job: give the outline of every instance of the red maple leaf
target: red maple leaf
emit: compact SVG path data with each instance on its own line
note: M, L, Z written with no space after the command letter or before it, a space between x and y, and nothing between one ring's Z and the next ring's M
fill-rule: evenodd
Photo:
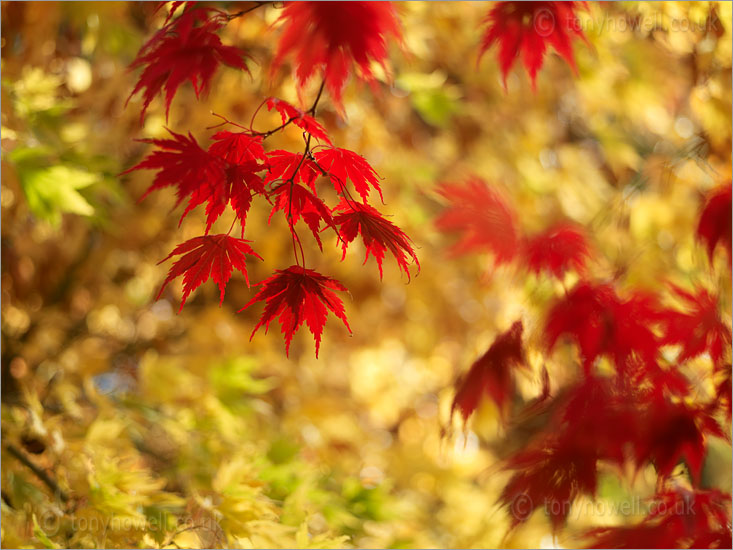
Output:
M641 364L655 365L660 341L650 326L659 321L660 309L654 297L641 292L635 292L626 300L621 299L610 284L596 284L581 280L566 296L556 302L549 311L545 328L545 335L549 350L553 348L560 336L567 335L575 341L579 348L585 371L589 373L596 358L605 354L613 360L620 374L627 370L629 359L636 355L643 360Z
M468 372L459 383L451 408L451 419L455 410L459 411L465 423L478 407L484 394L493 400L503 418L505 418L509 401L514 395L515 384L513 371L514 367L524 365L524 355L521 342L523 329L522 321L516 321L509 330L499 335L485 353L473 363Z
M708 352L714 363L718 364L723 357L724 352L729 351L731 346L731 329L721 317L718 297L701 287L697 288L693 294L675 285L670 285L674 293L681 298L687 309L683 311L670 310L664 313L662 325L664 333L662 343L669 345L681 345L682 349L676 361L682 362Z
M590 530L585 535L591 539L591 548L731 548L731 498L729 494L716 490L686 489L680 485L657 494L650 504L647 516L638 525L605 527Z
M171 102L179 86L188 79L193 86L197 98L208 90L213 76L220 62L250 73L244 60L245 54L236 47L223 45L216 32L228 20L225 13L210 8L196 8L185 11L181 16L169 23L142 46L130 68L145 67L127 101L138 92L143 92L143 106L141 114L141 124L148 107L158 93L165 89L166 118L167 120ZM209 12L214 12L213 16L209 18Z
M593 496L596 492L598 472L597 465L598 458L595 452L579 450L571 445L565 445L550 438L541 445L534 445L521 451L508 460L505 468L516 471L499 496L501 501L508 509L512 527L526 521L536 509L544 509L551 521L554 532L560 528L570 512L572 502L582 494Z
M640 411L639 425L644 427L642 435L635 444L635 458L639 466L649 463L653 463L660 477L665 478L672 474L675 467L682 459L686 462L693 480L699 480L707 445L706 437L710 434L725 439L726 435L707 407L675 402L657 392L652 394L646 407Z
M387 48L387 39L390 35L401 42L400 24L390 2L356 2L293 2L287 4L280 19L284 28L272 66L271 73L275 72L288 54L295 53L295 75L298 86L302 89L314 74L322 72L325 84L336 106L340 108L342 93L353 63L357 68L356 75L369 83L375 79L370 66L373 61L381 64L386 70Z
M209 185L199 187L193 194L184 214L200 204L206 202L207 225L206 230L208 232L216 219L221 215L229 204L240 222L243 234L247 215L254 195L265 194L264 181L258 173L265 169L267 160L260 136L253 136L245 132L236 133L223 131L213 135L214 142L209 147L209 154L214 158L220 159L221 165L220 177L209 181Z
M331 142L324 127L312 116L297 108L285 101L274 97L269 97L266 102L267 107L270 111L274 108L281 114L282 123L285 124L289 121L301 128L317 139L331 145Z
M267 333L273 319L278 318L285 338L287 355L294 334L305 322L313 335L315 340L317 358L323 330L329 310L340 319L351 333L345 314L343 303L333 290L348 291L340 282L298 265L294 265L285 270L277 270L275 274L258 284L261 288L252 300L239 311L247 308L257 301L265 301L266 305L259 321L252 333L250 340L263 324Z
M320 172L315 164L308 158L303 159L302 153L294 153L283 150L277 150L267 153L268 165L268 172L265 177L264 181L266 185L275 182L286 183L284 182L301 183L305 185L315 192L315 181Z
M314 155L316 161L321 170L327 174L335 188L337 193L341 194L346 191L346 181L350 180L353 184L355 189L365 203L368 198L371 187L377 190L383 203L382 192L379 183L379 176L363 157L352 151L343 148L329 147L317 151Z
M282 210L292 227L302 218L313 234L322 251L322 243L320 238L321 222L330 227L336 227L330 211L323 201L305 187L295 183L281 183L269 196L276 196L268 221L269 222L276 211Z
M357 234L361 235L366 251L365 264L370 254L375 256L381 279L383 275L382 264L386 250L390 251L395 258L400 269L405 272L409 281L408 255L414 261L419 273L420 265L409 238L401 229L386 219L375 209L369 205L356 203L342 198L341 202L335 209L334 224L339 227L339 234L343 252L342 261L345 256L348 245L356 238Z
M706 202L701 213L697 231L697 237L705 243L709 257L711 261L716 247L718 243L722 244L727 251L729 268L731 263L732 201L732 192L731 181L724 185L711 191L706 198Z
M453 254L464 254L477 251L494 253L496 264L510 262L516 256L519 246L519 231L515 212L506 198L479 178L473 177L463 184L443 184L437 191L452 204L438 217L436 224L439 230L462 233L461 240L452 247Z
M210 278L220 287L220 304L223 303L226 285L230 278L234 267L244 274L248 287L249 283L245 259L247 254L262 259L249 245L247 240L234 238L224 234L196 237L178 245L161 263L176 255L183 255L172 266L156 298L159 299L167 284L177 277L183 275L183 293L179 313L183 308L187 298L191 292Z
M487 25L481 41L479 58L497 42L499 46L499 64L506 88L506 77L519 56L529 74L533 89L536 84L536 76L543 63L543 59L549 43L566 60L573 70L577 72L571 41L576 36L586 40L576 13L580 7L587 7L587 2L535 1L529 2L514 1L498 2L489 12L484 21Z
M538 274L544 271L561 280L567 271L572 270L583 274L586 262L590 255L590 251L585 232L581 227L570 223L560 223L526 240L522 249L523 260L529 270Z
M169 131L175 139L153 139L140 141L156 145L159 149L152 152L142 161L122 174L141 169L158 170L153 182L142 198L155 190L170 186L176 187L177 205L188 197L188 202L179 222L192 210L199 205L206 203L207 233L229 203L242 225L243 230L253 194L264 194L263 178L256 173L265 169L266 158L259 137L227 132L218 132L208 152L202 149L191 134L186 136Z

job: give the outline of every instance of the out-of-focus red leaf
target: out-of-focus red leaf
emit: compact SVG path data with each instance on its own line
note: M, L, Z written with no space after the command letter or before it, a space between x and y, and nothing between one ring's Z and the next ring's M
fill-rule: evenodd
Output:
M681 311L671 310L665 312L662 324L664 332L662 343L668 345L681 345L682 349L676 361L682 362L708 352L714 363L719 363L725 354L730 351L732 338L730 326L721 319L718 297L702 287L698 287L694 292L689 292L675 285L671 285L673 292L680 297L685 305L685 310Z
M275 274L258 284L261 288L252 300L239 311L249 307L257 301L264 301L266 305L259 321L252 332L250 340L263 324L267 332L272 321L277 317L282 329L286 344L286 355L288 355L290 346L294 334L305 322L313 335L317 358L322 334L329 310L341 320L351 333L342 301L333 291L347 291L346 287L336 280L322 275L313 270L294 265L285 270L277 270Z
M468 372L459 384L451 408L451 418L457 409L465 422L477 408L482 398L486 396L493 400L503 417L506 418L507 407L514 394L515 383L513 371L514 367L524 365L524 355L521 342L523 330L523 325L521 321L516 321L509 330L499 335L485 353L473 363Z
M525 242L522 250L523 260L529 270L538 274L544 271L561 280L567 271L572 270L582 274L590 254L587 237L584 230L579 226L567 222L558 224L541 233L528 238Z
M369 205L356 203L342 198L341 202L335 209L334 223L338 228L343 251L342 260L345 256L348 245L355 239L357 235L361 235L366 251L365 264L370 254L375 256L381 279L383 275L382 265L385 253L388 249L392 253L400 269L405 272L409 281L410 275L408 264L408 256L414 261L419 273L420 265L409 238L401 229L387 220L375 209Z
M245 54L236 47L223 45L216 32L226 21L226 14L212 8L197 8L186 11L155 34L141 49L130 68L144 67L143 71L128 100L140 91L143 95L143 106L141 114L141 124L148 107L158 93L165 89L166 120L172 100L179 86L187 80L193 85L197 98L208 90L213 76L220 62L250 73L244 60Z
M245 277L245 281L249 284L245 258L247 254L262 259L250 246L247 240L234 238L224 234L196 237L178 245L161 263L176 255L182 255L172 266L156 298L159 299L167 284L177 277L183 275L183 291L182 300L179 311L183 308L190 293L210 278L220 287L220 303L223 303L226 285L231 277L233 269L239 270Z
M596 284L581 280L567 295L555 303L549 311L545 328L545 335L548 347L551 351L561 335L568 335L578 345L585 370L589 373L597 357L606 355L613 360L619 372L624 373L631 355L638 355L648 364L655 363L658 355L659 339L651 328L659 319L660 308L654 296L636 291L626 300L621 299L610 284Z
M668 398L655 393L645 408L639 411L638 423L645 428L635 447L635 458L639 467L648 462L654 464L659 476L664 479L669 476L680 461L684 460L688 467L693 480L699 480L707 445L706 437L710 435L725 438L725 434L709 409L698 405L689 405L682 402L673 402Z
M705 243L709 257L712 261L715 249L719 242L723 245L728 255L728 263L731 268L732 210L732 189L730 181L724 185L711 191L706 197L706 201L701 213L697 229L697 237Z
M514 259L518 251L520 240L516 214L506 198L495 189L490 187L480 178L474 177L462 184L443 184L439 189L439 193L449 201L449 207L437 218L436 227L443 231L461 233L461 239L452 248L453 253L458 255L473 252L490 252L494 254L496 264L506 263Z
M400 25L391 2L355 2L293 2L287 4L279 20L283 25L283 31L271 69L271 73L275 72L287 56L294 54L296 84L302 89L315 74L322 73L326 86L336 106L340 108L343 89L354 64L357 68L356 75L366 81L373 81L374 77L370 66L372 62L378 62L386 71L387 41L390 37L401 42Z
M542 66L548 43L560 54L576 73L577 71L571 43L573 38L578 37L586 41L576 12L582 7L588 8L586 2L533 1L529 2L515 1L496 2L485 18L487 27L483 35L480 50L480 57L496 43L499 48L498 59L505 85L507 75L519 56L529 75L534 89L537 73Z
M603 527L590 530L585 534L591 541L589 548L731 548L731 495L717 490L690 490L679 486L657 494L650 504L650 511L641 523L632 526Z

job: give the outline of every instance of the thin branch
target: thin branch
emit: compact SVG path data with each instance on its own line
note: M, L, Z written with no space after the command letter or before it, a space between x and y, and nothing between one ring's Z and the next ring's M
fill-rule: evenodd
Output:
M232 20L240 17L265 5L272 3L273 2L267 2L257 1L255 5L247 9L237 12L233 14L227 15L227 22Z
M11 444L6 444L5 447L6 451L13 456L20 462L34 473L34 475L50 489L58 498L64 502L68 502L69 497L48 474L41 468L35 464L22 452L18 448Z

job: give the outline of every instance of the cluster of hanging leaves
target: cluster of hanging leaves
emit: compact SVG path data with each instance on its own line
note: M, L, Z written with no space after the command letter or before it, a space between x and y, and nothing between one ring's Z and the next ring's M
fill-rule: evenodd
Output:
M458 383L452 407L466 423L485 397L495 404L509 431L527 425L532 418L537 421L528 444L504 460L503 468L514 473L499 497L510 513L513 526L526 521L534 510L544 508L555 530L563 526L574 500L581 495L595 497L600 465L631 466L635 472L651 464L657 472L659 489L649 515L638 527L597 529L588 533L592 544L602 547L677 547L693 539L693 547L727 547L731 545L730 495L700 488L700 477L710 436L730 440L731 326L721 315L722 303L715 292L700 285L688 290L670 282L664 296L639 289L621 290L614 282L593 280L586 271L595 256L583 228L565 221L533 236L524 236L513 207L503 193L475 177L463 184L445 184L438 188L449 204L437 221L438 228L460 234L453 253L486 252L492 254L496 264L515 264L521 269L563 281L567 272L574 272L577 282L554 300L547 313L542 332L547 357L559 346L570 343L576 348L581 378L567 386L551 392L549 373L544 369L542 396L516 411L515 386L516 374L528 370L522 338L523 324L518 320L489 347ZM731 187L729 182L709 194L699 216L697 236L713 260L719 244L730 255ZM705 355L711 359L710 377L716 385L715 398L700 404L684 368L687 361ZM678 463L686 463L692 489L669 484ZM673 511L676 504L687 506L681 512Z
M317 357L327 315L331 311L350 331L340 293L348 290L338 281L306 267L306 259L298 227L303 223L323 251L322 232L330 231L341 246L344 260L348 246L360 237L366 251L365 263L370 255L375 258L381 279L386 251L393 255L400 269L410 278L409 263L419 264L410 238L368 202L375 193L382 199L379 174L356 152L335 146L316 116L316 109L324 89L328 90L335 106L341 109L341 95L353 65L357 77L373 83L370 63L387 64L387 38L400 38L400 26L391 3L351 2L287 4L279 20L283 28L271 74L293 53L296 82L302 98L303 87L318 74L324 82L311 108L303 110L279 98L265 98L247 127L226 120L227 129L214 133L208 146L201 145L190 132L186 135L169 130L170 138L141 140L156 148L128 171L143 170L158 171L145 195L168 186L176 189L177 205L186 204L180 219L199 206L204 206L206 221L205 234L178 245L164 261L177 256L157 297L161 296L168 282L183 276L182 308L191 292L210 279L219 286L221 303L234 269L242 273L248 286L247 259L262 258L244 237L249 209L257 202L271 209L270 216L283 215L290 229L295 263L257 284L259 291L243 309L261 301L266 305L254 332L278 319L288 352L294 333L305 323L314 337ZM166 23L142 48L131 67L144 69L131 95L143 93L141 120L154 97L164 91L166 115L176 91L183 82L190 81L198 97L207 90L217 66L222 63L247 72L246 53L233 46L223 45L216 31L243 13L230 15L212 7L191 2L173 2ZM302 151L267 150L266 139L293 126L301 129L305 145ZM253 130L254 118L262 106L279 114L283 124L269 131ZM211 226L230 209L236 219L227 234L210 235ZM332 187L340 202L329 206L322 197L327 187ZM231 235L237 224L239 237Z

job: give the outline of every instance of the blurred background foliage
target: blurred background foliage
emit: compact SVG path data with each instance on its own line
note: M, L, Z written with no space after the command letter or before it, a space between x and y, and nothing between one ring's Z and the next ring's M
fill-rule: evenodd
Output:
M519 378L519 400L538 395L543 364L557 386L578 375L573 349L546 357L540 353L543 316L560 283L495 267L487 256L449 257L450 238L432 226L444 203L435 184L476 174L508 191L530 231L567 217L587 226L599 255L592 275L664 292L663 282L700 283L724 293L725 315L730 316L730 285L723 253L711 269L693 234L703 193L731 177L731 4L703 2L594 3L581 16L588 44L575 41L578 75L553 53L548 56L533 94L524 70L514 69L504 90L493 49L476 66L481 20L491 5L485 2L398 2L407 51L392 45L393 80L384 79L377 94L352 80L344 95L345 121L325 99L318 114L337 145L362 153L384 178L385 212L414 239L423 270L409 285L389 261L381 283L373 260L362 266L363 251L351 250L342 264L336 243L306 251L319 271L341 280L352 292L347 307L353 338L337 323L329 322L318 361L308 333L297 334L287 360L277 329L248 341L259 311L236 313L254 294L235 276L221 308L214 284L205 284L178 315L179 285L153 300L168 267L156 265L176 244L203 232L203 211L188 216L180 229L172 190L138 201L153 176L143 173L118 178L149 149L137 140L190 130L205 145L219 114L246 124L264 97L272 94L297 103L289 66L270 79L267 74L279 32L271 27L282 7L267 5L229 23L222 39L250 53L252 77L225 67L218 71L210 95L198 103L189 85L179 91L166 124L162 101L155 101L142 128L139 99L124 103L138 76L126 70L144 40L160 26L166 14L143 2L2 3L2 546L7 547L406 547L575 546L584 526L633 522L644 514L643 506L631 517L592 513L581 498L566 530L555 538L542 513L514 531L496 500L509 475L492 467L506 451L496 446L501 430L496 411L487 403L467 431L445 437L454 381L497 335L518 318L524 319L533 371ZM249 216L250 237L267 261L250 265L250 278L255 282L292 263L287 227L266 222L269 211L255 206ZM654 472L602 478L598 501L611 503L654 494ZM730 446L713 441L703 475L706 485L731 490ZM301 149L299 132L272 137L272 148ZM258 114L258 129L277 126L276 115ZM251 6L247 3L219 3L230 13ZM700 376L700 395L712 395L710 381Z

